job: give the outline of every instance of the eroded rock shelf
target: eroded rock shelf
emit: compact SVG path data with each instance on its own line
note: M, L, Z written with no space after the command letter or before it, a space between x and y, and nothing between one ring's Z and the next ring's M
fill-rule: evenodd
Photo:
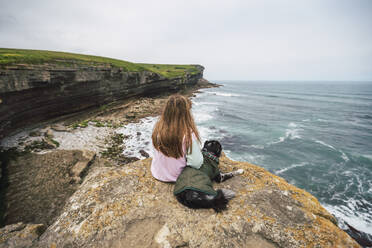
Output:
M80 112L109 103L133 97L156 95L165 92L173 92L195 84L202 78L204 67L195 65L199 73L186 73L181 77L167 78L152 71L129 72L113 67L105 68L95 67L67 69L57 69L45 68L41 66L28 68L20 67L12 67L9 69L0 69L0 139L10 134L18 129L53 119Z

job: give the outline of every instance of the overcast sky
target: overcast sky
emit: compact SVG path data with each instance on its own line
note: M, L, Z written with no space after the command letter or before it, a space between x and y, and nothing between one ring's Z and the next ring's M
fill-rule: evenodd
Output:
M136 62L182 64L200 64L206 67L205 74L206 79L259 80L365 80L372 81L372 0L186 0L156 0L151 1L135 0L100 0L0 0L0 47L52 50L72 52L104 56Z

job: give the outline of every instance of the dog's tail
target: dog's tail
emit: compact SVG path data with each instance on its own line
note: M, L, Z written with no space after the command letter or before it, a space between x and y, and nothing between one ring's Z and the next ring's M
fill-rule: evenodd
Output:
M217 195L218 196L214 197L212 207L216 212L220 212L227 209L227 204L229 199L225 196L223 191L220 189L218 190L217 191Z
M217 191L217 195L214 199L213 208L216 212L221 212L221 211L226 209L228 201L234 197L235 197L235 192L231 190L225 189L220 189L218 190Z
M220 212L227 209L227 205L229 200L235 196L235 194L233 191L225 189L219 189L216 196L209 195L204 193L192 190L186 190L182 192L176 196L178 201L182 204L188 207L197 209L198 208L213 208L216 212Z

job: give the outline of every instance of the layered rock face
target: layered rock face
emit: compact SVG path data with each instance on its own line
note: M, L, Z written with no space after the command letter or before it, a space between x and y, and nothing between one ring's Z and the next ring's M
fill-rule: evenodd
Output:
M253 247L257 248L262 247L359 247L359 245L343 231L336 226L334 217L326 211L312 195L289 184L285 180L249 163L234 162L223 156L220 164L223 171L229 171L240 168L245 170L244 174L222 183L218 187L233 189L238 194L229 204L229 210L217 214L212 210L191 210L178 203L172 193L173 185L157 181L151 175L150 167L151 159L141 160L122 167L96 167L91 170L80 187L67 202L61 214L49 228L33 243L33 247Z
M4 200L6 204L3 221L5 225L17 223L21 222L43 224L47 226L53 223L53 219L58 216L65 203L76 190L82 177L95 157L95 153L90 151L70 150L60 150L43 154L29 153L19 157L15 160L11 160L8 164L7 169L8 173L7 182L8 186L2 200Z
M196 66L200 73L186 73L183 77L170 78L166 78L156 73L148 71L134 72L127 72L120 68L112 67L87 67L63 69L46 66L13 66L5 69L0 69L0 139L17 129L51 119L81 111L108 103L136 96L156 95L162 92L176 91L184 87L196 84L198 80L202 78L204 68L201 66Z

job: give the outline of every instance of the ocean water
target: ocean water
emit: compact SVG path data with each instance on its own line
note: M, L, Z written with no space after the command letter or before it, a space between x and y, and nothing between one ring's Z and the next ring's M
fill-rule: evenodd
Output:
M364 232L372 234L372 83L291 82L262 82L218 81L223 87L204 89L193 98L192 112L203 141L210 139L216 139L220 141L227 156L234 160L245 161L258 165L279 176L285 178L288 182L313 194L327 210L337 217L341 228L346 229L344 221ZM138 151L142 149L152 155L151 134L158 117L147 117L136 123L130 124L116 131L130 137L124 140L124 155L144 158Z
M193 100L193 114L203 140L216 139L220 141L227 155L234 160L245 161L261 166L271 172L286 179L290 183L309 192L318 198L321 204L341 221L345 221L362 231L372 234L372 83L348 82L263 82L219 81L224 86L217 88L203 89Z

